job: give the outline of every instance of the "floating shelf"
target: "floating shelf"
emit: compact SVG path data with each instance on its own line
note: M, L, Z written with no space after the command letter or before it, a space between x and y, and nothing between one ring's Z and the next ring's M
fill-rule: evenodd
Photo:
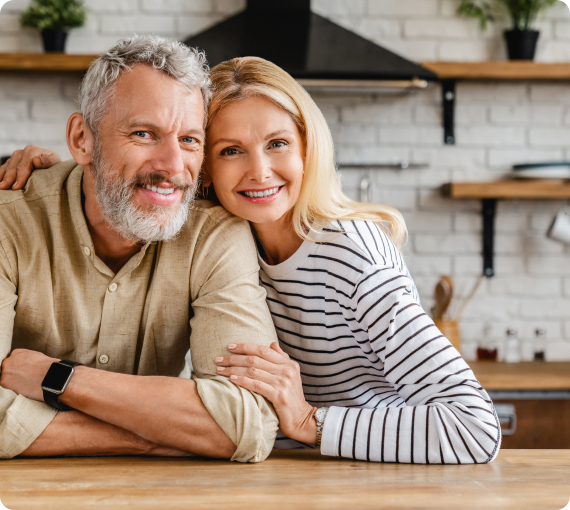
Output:
M73 55L61 53L0 53L0 71L58 71L85 72L88 68L92 61L96 59L99 55Z
M494 240L496 209L497 199L570 199L570 183L566 180L514 180L510 181L479 182L463 183L450 183L442 186L442 194L452 199L482 199L483 238L483 275L489 278L494 276Z
M443 189L443 194L451 198L498 199L570 199L570 185L568 181L556 180L515 180L509 181L484 182L470 182L464 183L458 182L446 184Z
M556 80L570 80L570 63L538 63L531 61L490 61L486 62L425 62L421 65L437 74L440 80Z

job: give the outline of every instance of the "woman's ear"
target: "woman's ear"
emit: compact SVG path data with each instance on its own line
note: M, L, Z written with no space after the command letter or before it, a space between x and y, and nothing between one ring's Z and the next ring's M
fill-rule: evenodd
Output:
M212 179L205 165L204 165L202 169L201 179L203 188L204 187L208 187L212 186Z
M89 165L92 161L92 157L94 149L94 137L90 129L89 129L80 113L73 113L69 119L67 125L67 139L68 147L73 158L78 164L84 166Z

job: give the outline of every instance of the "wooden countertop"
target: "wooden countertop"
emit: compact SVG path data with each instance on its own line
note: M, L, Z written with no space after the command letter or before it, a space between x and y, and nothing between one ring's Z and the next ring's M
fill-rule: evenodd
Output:
M380 508L403 509L484 509L505 508L523 510L549 509L556 510L563 508L570 499L568 476L570 469L570 450L503 450L494 463L483 465L437 466L368 463L320 456L316 451L275 451L264 463L247 465L197 458L186 459L136 458L20 459L0 462L0 499L9 510L114 509L134 508L139 509L264 509L375 509Z
M540 63L532 61L485 61L481 62L422 62L423 66L437 74L440 79L496 80L570 80L570 63Z
M486 390L570 390L570 362L527 362L512 364L493 362L471 362L469 364L478 379Z
M446 184L442 188L443 195L451 198L458 199L472 198L481 199L570 199L570 185L567 181L561 180L532 180L510 180L486 182L454 182Z
M79 55L59 53L0 53L0 70L21 71L59 71L82 72L86 71L91 63L99 55Z

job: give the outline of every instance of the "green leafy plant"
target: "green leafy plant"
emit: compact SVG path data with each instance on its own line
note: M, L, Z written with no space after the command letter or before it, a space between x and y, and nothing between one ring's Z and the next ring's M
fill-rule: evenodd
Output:
M82 0L32 0L31 5L21 14L21 26L35 28L42 30L46 29L66 31L83 26L86 22L87 12Z
M530 30L540 12L555 4L559 0L493 0L489 1L481 0L460 0L460 4L457 11L457 15L465 15L479 19L482 29L485 30L488 23L496 20L498 16L505 12L512 21L513 29L524 30Z

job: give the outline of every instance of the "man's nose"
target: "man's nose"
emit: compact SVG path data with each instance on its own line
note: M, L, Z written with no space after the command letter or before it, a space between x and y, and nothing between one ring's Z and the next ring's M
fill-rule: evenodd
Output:
M182 151L177 136L168 136L170 137L163 138L156 147L156 151L153 162L154 170L166 174L169 178L182 173L185 171L185 166Z
M247 178L252 181L258 182L262 182L270 178L272 174L270 159L262 150L258 152L250 153L248 169L247 174Z

